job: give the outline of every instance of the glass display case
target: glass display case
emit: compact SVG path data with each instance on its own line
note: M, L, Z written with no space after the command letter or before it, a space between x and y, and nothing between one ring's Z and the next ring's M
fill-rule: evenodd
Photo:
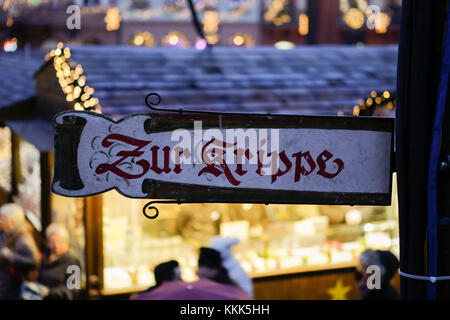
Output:
M15 200L18 203L24 208L27 218L37 230L41 230L41 177L40 156L40 152L34 145L19 137L17 138L18 144L15 151L18 153L19 164L19 168L15 170L15 174L17 185L17 196Z
M12 191L12 137L11 130L7 127L0 128L0 188L4 191L8 193Z
M51 219L52 223L58 223L64 226L67 230L69 234L69 249L72 255L78 259L80 263L82 279L81 278L82 287L84 287L86 282L86 272L85 250L86 246L84 220L84 200L80 198L72 198L64 197L51 193L50 202L51 200Z
M390 250L398 255L398 229L396 196L390 207L301 205L223 204L160 204L158 208L160 213L157 219L149 220L142 215L141 211L147 200L127 199L115 191L103 194L103 288L105 292L117 290L137 291L154 284L153 269L156 265L167 260L176 259L181 264L182 276L185 281L192 281L196 279L196 270L199 246L207 246L210 239L217 235L239 237L240 243L233 247L233 253L242 266L252 277L297 272L302 269L329 268L345 264L356 266L360 253L369 248Z

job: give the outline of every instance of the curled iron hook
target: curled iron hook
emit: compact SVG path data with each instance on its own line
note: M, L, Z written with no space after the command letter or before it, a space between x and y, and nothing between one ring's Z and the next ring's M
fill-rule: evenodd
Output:
M152 202L148 202L143 208L143 214L146 218L151 219L155 219L157 218L159 214L159 210L154 206L150 206L154 203ZM148 210L155 210L156 213L153 215L148 215L146 211Z
M161 96L157 93L149 93L145 98L145 102L148 107L153 110L157 110L155 111L161 110L153 106L159 105L162 100ZM151 97L154 96L158 98L157 102L154 102L150 100L150 96Z
M149 93L145 98L145 102L148 107L152 110L156 111L169 112L177 112L182 113L184 109L180 108L178 110L174 109L168 109L156 108L155 106L159 105L160 104L162 100L161 96L157 93ZM153 96L157 97L158 100L155 102L151 101L151 99L149 99Z
M183 202L180 200L171 200L163 201L165 200L162 200L158 201L151 201L146 204L143 208L143 214L146 218L151 219L155 219L159 216L159 212L158 208L153 205L157 203L168 204L174 203L176 204L180 204ZM147 210L154 210L156 213L153 215L151 215L147 214Z

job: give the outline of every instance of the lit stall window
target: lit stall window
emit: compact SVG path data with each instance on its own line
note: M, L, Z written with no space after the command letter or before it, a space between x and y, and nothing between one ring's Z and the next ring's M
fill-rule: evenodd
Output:
M24 209L27 217L37 230L41 230L41 193L38 191L41 190L40 152L30 143L20 138L18 148L17 150L19 154L19 162L20 166L16 173L18 195L15 201L19 203Z
M216 10L217 8L217 0L199 0L195 1L196 8L201 11L210 10Z
M148 0L132 0L131 3L131 7L134 9L148 9L150 5L150 1Z
M185 9L187 5L186 0L164 0L164 6L166 11L169 12L174 12L179 11Z
M273 272L282 273L293 268L336 266L340 264L356 263L361 253L368 248L390 250L398 255L398 222L396 192L394 179L392 207L313 205L280 205L207 203L191 204L159 204L160 216L151 222L143 216L141 210L148 200L125 198L115 191L105 192L103 200L103 227L104 287L105 291L126 290L142 290L154 284L153 268L160 263L174 259L180 263L182 278L186 281L196 280L196 273L199 247L208 245L212 238L218 235L225 237L237 237L241 242L232 248L232 252L243 268L252 276L258 276Z
M7 127L3 127L5 128L0 128L0 188L7 192L11 192L11 187L12 165L12 157L11 134L11 130Z

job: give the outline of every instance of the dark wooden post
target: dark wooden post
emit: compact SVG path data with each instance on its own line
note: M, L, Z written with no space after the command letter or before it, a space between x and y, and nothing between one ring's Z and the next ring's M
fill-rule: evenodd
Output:
M427 179L431 137L431 132L437 100L443 48L445 14L448 0L425 1L403 0L398 62L397 100L396 121L396 159L398 178L399 213L400 235L400 267L403 272L415 275L426 275L426 263L427 193ZM426 287L428 282L402 277L401 282L401 291L403 299L424 299L426 295ZM439 257L449 260L449 254L443 251L444 246L440 245ZM438 238L443 241L443 236L439 233ZM450 247L447 240L446 251Z
M310 19L310 33L308 36L308 44L335 44L339 43L338 27L339 19L339 1L333 0L323 0L319 1L315 0L311 0L308 2Z
M41 152L40 157L41 179L41 223L42 227L41 234L41 238L45 240L45 231L48 226L51 222L52 217L51 216L51 172L52 168L51 163L51 159L52 155L51 152Z
M103 253L102 210L102 202L103 196L101 195L94 196L85 198L85 210L84 215L85 223L86 245L85 251L86 253L86 265L87 281L86 286L88 297L92 299L99 299L101 294L101 290L103 286Z

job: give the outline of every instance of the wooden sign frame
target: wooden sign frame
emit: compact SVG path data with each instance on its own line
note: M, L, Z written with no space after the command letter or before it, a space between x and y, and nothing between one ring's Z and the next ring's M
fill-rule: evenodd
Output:
M115 189L125 196L133 198L165 199L168 201L152 201L148 205L157 202L186 203L199 203L214 202L221 203L306 204L351 205L390 205L391 199L393 165L394 119L388 118L362 117L305 116L285 115L201 112L178 110L163 110L152 108L157 111L146 115L132 115L116 122L100 114L82 111L68 111L54 116L55 128L55 174L52 189L55 193L66 196L89 196ZM144 178L140 187L143 195L137 196L124 193L119 187L113 186L97 192L78 194L69 191L82 189L86 181L81 180L78 162L82 159L77 155L82 149L80 143L87 121L96 121L109 124L109 128L122 126L135 120L140 118L141 127L130 126L134 131L139 130L150 136L176 130L192 130L194 121L201 121L203 129L216 129L220 130L233 129L277 129L295 136L292 143L296 143L295 133L309 135L313 138L321 136L322 142L328 132L333 136L331 145L339 141L335 136L349 137L357 135L347 147L359 146L361 155L355 155L373 165L378 165L372 158L380 149L380 171L367 176L372 180L382 177L382 192L315 191L266 189L259 186L254 188L218 185L203 185L195 182L196 177L186 181ZM308 158L314 166L321 161L321 154L315 161L317 154ZM341 157L346 153L351 153L351 150L346 150L346 141L341 148ZM333 160L327 154L322 158L331 164ZM344 168L344 162L336 157L334 162L338 164L342 161L342 166L339 171ZM358 175L368 174L364 169L359 168ZM310 173L302 167L305 176ZM366 169L377 171L376 167ZM300 176L297 171L298 178L308 179ZM294 159L288 161L293 165ZM116 160L117 153L112 155ZM286 140L284 135L281 143ZM370 142L377 145L370 146ZM90 128L100 127L95 125ZM351 168L345 167L347 171ZM134 160L139 159L138 155Z

